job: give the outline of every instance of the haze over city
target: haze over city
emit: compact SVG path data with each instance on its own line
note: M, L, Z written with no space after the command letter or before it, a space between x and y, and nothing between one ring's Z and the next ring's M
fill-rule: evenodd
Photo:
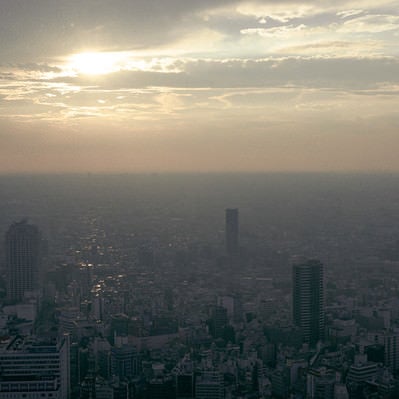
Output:
M397 0L363 1L206 1L110 0L2 1L0 17L0 173L120 172L301 171L398 171L398 87L399 75L398 48L399 20Z

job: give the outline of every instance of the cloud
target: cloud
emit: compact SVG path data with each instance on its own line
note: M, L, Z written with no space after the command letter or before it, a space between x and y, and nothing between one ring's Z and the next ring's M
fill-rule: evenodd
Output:
M48 72L59 73L62 71L61 68L47 64L43 63L26 63L24 64L16 64L14 67L19 70L26 71L37 72L46 73Z
M294 19L304 18L304 17L318 13L317 8L313 4L304 2L303 3L297 2L298 3L292 2L290 5L290 2L269 2L264 3L254 2L244 2L236 7L236 11L240 14L249 16L253 16L258 19L269 18L282 23L286 23Z
M245 52L245 48L237 48L234 44L241 30L252 30L263 27L278 29L274 34L286 32L284 26L289 25L292 31L303 25L312 28L339 21L349 23L346 29L356 31L370 25L374 27L371 32L377 32L375 26L380 23L390 30L396 25L397 8L393 0L384 0L377 3L369 0L357 1L338 1L328 4L323 1L280 1L194 0L168 0L167 2L159 0L116 0L112 2L105 0L56 0L38 0L34 2L27 0L16 1L8 1L3 4L0 16L0 50L4 61L15 63L23 63L35 60L47 61L55 57L83 51L170 51L170 55L175 55L174 51L195 53L199 51L217 53L227 47L231 51L235 48L235 55L239 51ZM367 19L356 23L351 21L356 15ZM272 32L258 30L259 34L268 34Z
M382 156L389 155L383 166L399 168L396 154L398 119L397 106L399 55L397 48L398 21L397 0L337 0L333 2L318 0L253 0L84 0L20 0L3 2L0 15L0 51L2 58L0 69L0 170L143 170L227 170L338 169L380 167ZM94 76L90 65L72 66L70 56L84 52L100 52L99 60L108 60L109 68L98 70L101 74Z
M309 42L305 44L276 47L274 51L281 54L300 55L314 55L316 56L322 54L326 57L327 56L339 58L348 57L350 58L364 56L370 58L373 53L376 56L383 54L384 44L383 42L374 40L348 41L340 40L342 41L325 41Z
M287 25L278 27L268 28L252 28L242 29L240 32L245 35L258 35L262 37L273 38L282 38L289 37L293 35L297 35L298 32L305 31L307 27L303 24L301 24L296 26L292 25Z
M365 15L345 21L344 24L337 28L339 32L352 33L378 33L396 30L399 30L399 16L395 15Z
M329 120L334 116L342 120L346 108L351 108L350 116L368 113L393 115L396 111L395 94L399 88L398 59L383 57L368 58L300 57L271 57L262 59L177 59L169 62L170 68L181 72L149 71L132 70L112 73L102 76L60 76L56 78L18 81L13 79L0 85L0 120L12 120L16 123L28 123L39 121L55 126L67 124L71 129L81 123L96 124L101 120L113 125L113 129L123 129L134 124L148 130L155 129L164 130L179 126L198 126L200 120L207 121L220 129L225 129L226 121L246 121L255 128L263 120L280 125L291 125L295 119L304 121L322 117ZM345 46L345 43L321 43L318 45ZM367 97L366 105L361 103ZM28 76L32 72L24 71Z
M109 50L132 49L144 49L150 46L159 46L179 40L184 36L192 31L195 13L208 7L217 7L235 3L235 1L221 0L204 0L200 2L192 0L168 0L167 4L161 0L116 0L112 2L105 0L85 0L84 2L76 0L38 0L34 2L27 0L22 0L17 2L9 1L2 4L2 11L0 15L0 34L3 39L0 43L0 50L4 59L23 60L29 57L46 57L71 53L81 50L94 49Z
M273 89L204 90L193 92L191 96L180 96L178 100L179 114L162 112L164 106L169 107L175 100L173 93L153 98L155 106L152 113L146 116L129 107L128 98L125 107L130 113L128 118L117 120L99 116L91 109L71 109L67 124L52 125L42 112L42 119L26 122L17 119L10 123L0 117L0 141L4 144L0 148L0 169L4 172L40 172L91 171L102 172L163 171L167 170L184 171L340 170L365 170L398 169L397 154L399 120L397 114L397 101L392 97L380 97L364 98L360 95L339 91L292 88L283 90ZM204 109L196 105L206 102Z
M383 83L396 84L399 80L397 72L399 65L399 59L394 57L338 57L333 55L324 57L316 56L295 56L239 59L200 59L184 58L168 59L166 63L159 59L153 62L149 60L140 64L146 68L149 64L151 69L143 69L123 70L99 76L66 76L62 74L48 76L45 71L42 78L32 79L30 71L16 71L11 75L6 74L0 87L0 93L10 100L31 97L37 95L43 96L48 101L54 101L61 96L65 98L82 92L106 94L114 93L118 96L124 95L123 90L137 94L140 90L169 88L184 89L227 88L246 87L258 88L273 87L325 87L345 89L368 89L377 87ZM325 53L345 49L349 53L356 49L357 43L339 42L318 42L297 47L292 50L305 53L307 49L317 52L321 50ZM370 42L362 43L370 49L378 47L378 43ZM282 52L291 50L285 48ZM19 81L15 76L21 76Z
M336 15L341 17L342 18L346 18L359 15L360 14L364 13L364 10L355 9L353 10L346 10L337 12L337 14Z
M161 73L145 71L123 71L97 79L85 80L81 78L69 80L75 85L86 84L100 85L99 87L110 90L128 88L132 89L152 87L203 88L260 87L277 87L293 85L312 87L368 88L376 85L380 82L399 82L397 71L399 67L399 60L395 58L360 58L280 57L271 57L264 59L230 59L222 60L202 59L196 60L188 59L179 61L182 71L178 73Z

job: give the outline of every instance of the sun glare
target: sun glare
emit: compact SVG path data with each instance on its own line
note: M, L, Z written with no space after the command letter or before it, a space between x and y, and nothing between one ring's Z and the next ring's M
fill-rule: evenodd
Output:
M98 75L111 73L122 69L123 65L126 61L126 56L124 53L108 52L85 52L72 55L69 60L69 66L74 72L79 74Z

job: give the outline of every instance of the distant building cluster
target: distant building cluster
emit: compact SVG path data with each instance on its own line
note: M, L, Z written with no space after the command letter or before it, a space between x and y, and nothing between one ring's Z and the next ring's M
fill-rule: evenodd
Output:
M321 260L292 257L284 261L277 253L261 254L249 251L239 233L239 210L225 209L224 241L213 248L205 245L189 246L183 243L174 247L168 242L159 242L157 246L130 238L113 240L94 214L87 218L84 230L74 233L66 253L46 251L42 235L37 227L24 220L11 225L5 235L5 293L1 299L0 318L0 399L39 398L66 399L274 399L374 399L399 398L399 280L382 278L371 266L369 275L361 275L355 266L349 271L343 269L335 274Z

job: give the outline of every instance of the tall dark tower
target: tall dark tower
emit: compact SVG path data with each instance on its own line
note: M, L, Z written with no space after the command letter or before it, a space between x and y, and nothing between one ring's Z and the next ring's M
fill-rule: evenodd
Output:
M12 224L5 235L5 244L6 262L7 296L10 301L17 302L23 300L25 293L29 291L33 291L38 288L38 280L40 256L40 249L41 237L38 229L35 225L28 224L26 220Z
M229 256L236 255L239 251L239 218L238 209L225 209L225 235L226 251Z
M324 290L323 267L322 263L317 260L310 260L304 263L293 266L293 318L296 325L301 328L305 342L314 345L320 340L324 340Z

